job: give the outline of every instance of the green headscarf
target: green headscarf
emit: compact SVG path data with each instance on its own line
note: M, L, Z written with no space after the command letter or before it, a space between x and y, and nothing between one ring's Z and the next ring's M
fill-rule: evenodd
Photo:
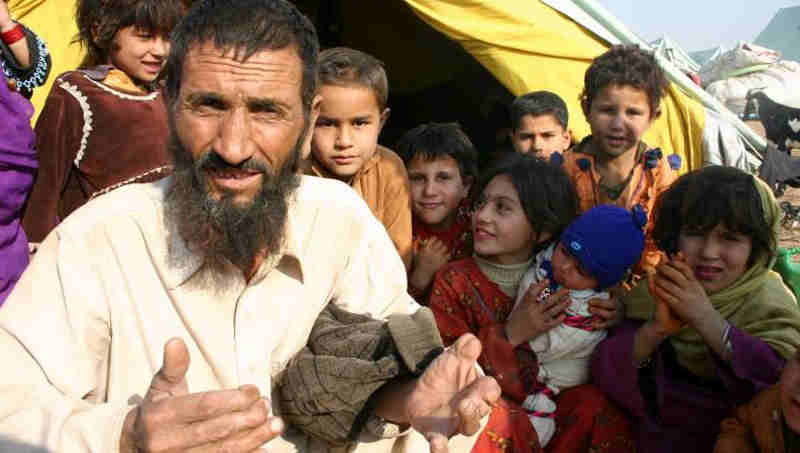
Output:
M764 341L783 357L789 359L800 345L800 310L793 295L785 285L779 275L771 269L775 259L774 255L765 253L731 285L709 297L711 304L730 324L747 333ZM669 338L675 350L679 363L696 375L708 379L713 379L715 375L710 349L696 330L688 325ZM655 304L649 293L647 281L643 281L623 298L626 306L626 316L634 319L649 320L653 318ZM761 198L763 212L774 233L778 238L780 210L770 188L758 178L753 178Z

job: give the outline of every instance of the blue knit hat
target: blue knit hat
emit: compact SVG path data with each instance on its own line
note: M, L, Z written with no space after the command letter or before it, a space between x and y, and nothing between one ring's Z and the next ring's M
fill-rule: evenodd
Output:
M599 205L582 214L566 228L560 240L565 247L598 282L598 290L603 290L622 281L630 268L639 261L644 247L644 227L647 221L646 211L640 205L636 205L632 212L620 207L609 205Z

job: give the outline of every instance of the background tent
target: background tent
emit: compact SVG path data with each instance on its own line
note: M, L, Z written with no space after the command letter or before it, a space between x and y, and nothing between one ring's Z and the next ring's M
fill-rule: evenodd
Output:
M392 116L380 140L390 146L402 132L424 121L460 121L485 156L503 145L508 126L506 108L514 96L533 90L546 89L561 94L570 108L570 126L579 140L590 131L581 111L578 98L583 86L583 75L590 62L612 44L630 42L649 47L593 2L585 0L389 0L370 2L356 0L296 0L296 4L315 21L323 46L346 45L367 51L384 61L390 79ZM745 152L745 147L760 148L766 144L705 93L697 93L690 80L676 70L667 97L663 104L663 115L645 137L649 145L662 147L666 154L676 152L684 157L684 170L696 168L707 162L729 164L751 169L759 163L756 155ZM81 56L79 48L69 44L76 32L74 22L74 0L11 0L12 11L46 40L53 54L54 65L51 80L59 73L77 66ZM49 88L37 90L35 104L39 107ZM721 139L723 130L727 131L727 139Z
M34 122L50 90L51 86L57 75L63 72L74 69L78 66L83 56L80 45L70 43L77 33L77 27L74 20L75 8L75 0L9 0L9 10L14 18L30 28L46 42L52 55L52 68L47 84L34 90L32 101L37 110L33 119Z
M797 6L780 9L764 30L759 35L753 43L774 50L780 51L784 60L800 61L800 6Z

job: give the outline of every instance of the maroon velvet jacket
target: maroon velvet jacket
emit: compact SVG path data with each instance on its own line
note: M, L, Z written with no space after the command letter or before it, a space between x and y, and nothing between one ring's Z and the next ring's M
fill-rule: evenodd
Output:
M36 125L39 171L23 217L23 226L30 242L40 242L60 221L91 198L128 183L153 181L170 173L172 159L167 150L168 130L166 106L161 91L136 93L129 79L122 72L105 67L91 70L81 70L64 73L55 81ZM128 90L119 87L132 86Z

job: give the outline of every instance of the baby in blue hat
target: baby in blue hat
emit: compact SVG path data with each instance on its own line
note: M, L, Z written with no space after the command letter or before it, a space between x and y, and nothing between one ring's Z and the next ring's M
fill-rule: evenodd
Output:
M550 285L538 298L542 300L562 287L569 289L570 301L564 322L532 340L527 345L536 355L539 364L536 389L523 401L523 407L530 412L530 418L543 447L550 441L556 429L553 417L556 407L552 397L564 390L587 382L589 377L589 361L594 348L606 335L606 331L593 329L593 318L588 309L588 302L592 299L609 297L608 289L622 282L630 270L639 260L644 248L644 227L647 218L643 208L637 205L632 211L613 205L599 205L587 211L570 224L558 240L535 256L534 264L521 281L516 302L518 306L532 285L546 279Z

